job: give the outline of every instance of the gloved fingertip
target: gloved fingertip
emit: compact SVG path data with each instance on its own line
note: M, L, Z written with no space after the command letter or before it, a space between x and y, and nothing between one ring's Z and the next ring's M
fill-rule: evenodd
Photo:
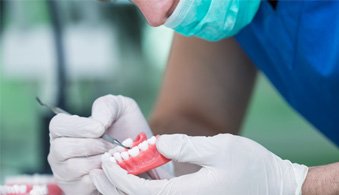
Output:
M114 105L115 101L113 99L112 101L111 95L108 95L97 98L92 105L92 113L91 117L99 122L106 128L108 128L112 123L115 118L115 112L110 112L115 109Z
M157 150L161 153L161 154L166 155L167 140L166 136L168 135L160 135L157 140L156 145Z
M110 164L114 163L115 164L117 163L115 159L109 152L105 152L101 157L101 160L103 164Z
M57 137L78 137L93 138L97 138L101 136L105 131L105 127L100 123L90 118L84 117L80 117L76 115L70 115L62 114L62 113L53 117L51 121L50 122L49 127L50 131L54 138Z
M60 123L60 121L64 121L64 117L67 117L67 115L63 113L59 113L57 114L50 120L49 127L50 130L53 131L57 128Z
M177 150L178 146L180 149L182 144L181 145L182 136L185 136L181 134L174 134L172 135L163 135L159 136L158 140L156 143L157 150L163 155L167 158L172 159L174 159L178 151Z

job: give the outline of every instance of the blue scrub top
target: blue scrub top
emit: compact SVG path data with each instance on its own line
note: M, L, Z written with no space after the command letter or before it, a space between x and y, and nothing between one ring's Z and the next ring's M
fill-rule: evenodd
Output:
M339 1L320 1L279 1L275 10L268 1L263 1L252 23L245 27L236 37L237 40L253 62L268 78L291 106L339 147Z

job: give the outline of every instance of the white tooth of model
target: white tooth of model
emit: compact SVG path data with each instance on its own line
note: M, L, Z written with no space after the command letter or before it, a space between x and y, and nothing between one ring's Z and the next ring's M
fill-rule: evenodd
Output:
M132 147L133 141L131 138L128 138L122 142L123 145L127 147Z
M122 159L127 160L130 158L128 152L124 151L125 152L121 152L121 155Z
M153 136L147 140L149 144L155 144L156 142L156 138L157 137Z
M116 152L117 153L113 153L115 154L113 155L116 160L120 162L122 161L122 157L121 157L120 153Z
M144 141L138 145L138 148L142 151L146 151L148 149L148 145L147 141Z
M138 147L133 147L132 149L128 150L129 155L133 157L136 157L140 152Z

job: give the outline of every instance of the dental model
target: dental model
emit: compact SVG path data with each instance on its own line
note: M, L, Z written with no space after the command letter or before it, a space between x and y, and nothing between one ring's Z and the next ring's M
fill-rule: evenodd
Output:
M133 142L133 140L129 138L121 143L126 146L132 148L128 150L124 149L123 151L114 153L110 155L110 160L117 163L121 167L126 170L129 174L138 175L158 167L170 161L170 160L160 154L156 148L156 144L157 138L153 136L147 140L147 136L144 133L140 133Z
M63 195L62 191L57 185L53 177L49 175L19 175L21 176L10 177L5 179L5 185L0 185L0 195Z

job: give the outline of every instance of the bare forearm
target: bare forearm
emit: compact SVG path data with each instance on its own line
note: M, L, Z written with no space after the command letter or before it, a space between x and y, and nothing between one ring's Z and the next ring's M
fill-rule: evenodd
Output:
M338 195L339 193L339 163L333 163L335 164L331 164L322 166L312 167L310 168L307 176L303 185L302 192L303 195Z
M175 35L162 87L157 103L151 116L151 125L155 133L184 133L190 135L214 135L220 133L231 133L236 134L239 132L253 87L256 73L255 69L234 39L228 39L213 43L194 38L187 38L179 35Z

